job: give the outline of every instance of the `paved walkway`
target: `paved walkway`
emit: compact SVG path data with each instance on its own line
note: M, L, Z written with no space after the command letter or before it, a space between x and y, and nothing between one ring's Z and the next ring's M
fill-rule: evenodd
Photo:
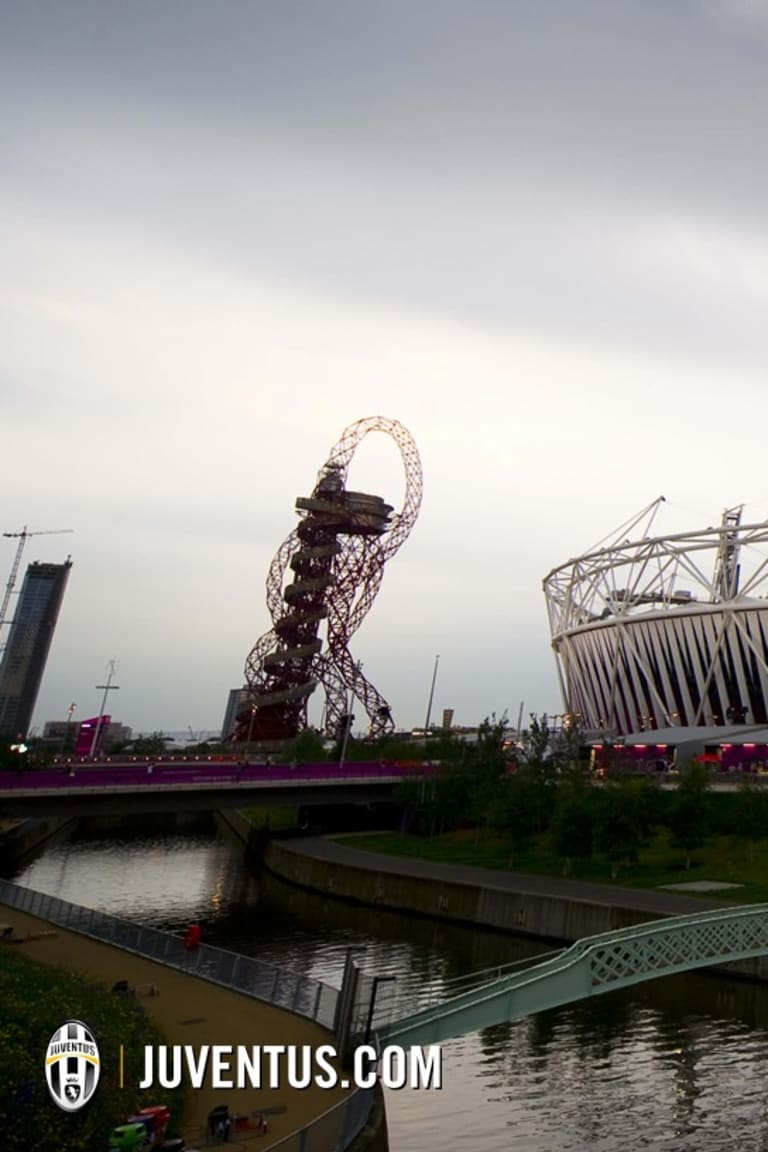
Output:
M675 916L731 906L727 899L706 899L653 890L643 890L560 878L424 860L362 850L329 839L311 838L282 842L282 847L315 858L386 874L423 878L508 892L560 897L579 902L625 908L647 913L651 916Z
M0 904L0 921L13 927L17 936L53 930L53 934L18 945L8 945L39 961L91 978L109 987L123 978L132 986L156 983L160 995L140 999L145 1010L154 1018L170 1044L294 1044L317 1044L333 1042L328 1033L312 1022L252 998L60 928L8 906ZM226 1104L234 1114L249 1114L259 1108L286 1107L282 1114L269 1116L269 1133L238 1141L233 1147L251 1150L263 1150L332 1107L346 1094L341 1089L323 1090L314 1086L302 1091L288 1088L238 1091L188 1090L186 1112L180 1127L189 1148L204 1145L206 1116L215 1105Z

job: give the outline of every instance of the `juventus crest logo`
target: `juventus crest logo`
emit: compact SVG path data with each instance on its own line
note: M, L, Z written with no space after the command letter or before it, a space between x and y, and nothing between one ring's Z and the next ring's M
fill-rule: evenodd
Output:
M98 1048L93 1035L88 1027L80 1021L70 1020L58 1028L49 1041L45 1059L46 1080L52 1099L63 1110L73 1112L79 1110L92 1098L99 1081L100 1063Z

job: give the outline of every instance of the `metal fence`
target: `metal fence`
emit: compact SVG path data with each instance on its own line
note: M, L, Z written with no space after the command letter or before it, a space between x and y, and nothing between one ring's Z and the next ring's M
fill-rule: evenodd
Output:
M321 981L241 954L202 944L193 951L186 950L183 939L170 933L137 924L5 881L0 879L0 902L61 927L234 990L307 1018L330 1030L334 1027L339 991ZM341 1152L348 1147L368 1121L374 1096L374 1089L359 1089L306 1127L267 1147L286 1152Z
M340 1152L348 1148L369 1121L375 1097L375 1089L358 1088L353 1094L330 1109L305 1127L266 1147L263 1152Z
M463 995L484 985L490 985L504 977L536 966L563 953L564 949L558 948L473 972L437 980L432 983L386 983L378 989L373 1012L369 1022L368 1015L371 1001L373 980L365 973L360 974L352 1026L353 1034L361 1035L369 1023L373 1032L386 1030L387 1026Z
M250 957L201 943L193 952L186 950L183 939L170 933L137 924L0 880L0 901L65 928L107 943L170 967L195 975L311 1019L327 1029L333 1028L339 991L315 979Z

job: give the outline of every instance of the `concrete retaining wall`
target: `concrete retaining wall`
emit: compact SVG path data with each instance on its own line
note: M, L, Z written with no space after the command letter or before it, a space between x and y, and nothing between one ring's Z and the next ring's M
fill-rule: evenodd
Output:
M25 855L35 850L71 823L69 818L54 818L21 820L0 832L0 870L8 870L18 865Z
M247 848L251 848L256 844L259 835L258 831L250 821L240 812L234 809L217 811L216 816L217 820L228 828Z
M303 853L301 840L283 842L272 839L263 848L263 861L266 868L281 880L345 901L383 907L394 911L527 936L560 944L663 917L620 906L620 889L616 889L616 904L589 903L561 896L509 891L443 879L439 880L404 874L382 873L365 866L356 851L354 864L322 859ZM715 969L736 977L768 981L768 956ZM407 860L398 857L398 864L407 869Z

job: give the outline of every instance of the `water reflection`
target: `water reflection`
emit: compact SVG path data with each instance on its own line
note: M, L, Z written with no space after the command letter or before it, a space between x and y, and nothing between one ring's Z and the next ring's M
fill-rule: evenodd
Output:
M768 1152L768 1121L764 1077L768 1047L768 988L691 972L490 1028L444 1045L444 1090L440 1093L404 1091L386 1094L391 1152L495 1152L518 1148L533 1152L714 1152L735 1147ZM364 965L370 973L397 975L393 994L403 999L468 972L541 953L543 945L490 932L479 932L340 903L295 889L245 867L240 845L207 824L149 827L145 818L126 827L92 825L55 843L20 871L19 882L49 893L178 932L194 919L201 923L205 939L338 984L348 947L365 946ZM393 985L381 986L382 998Z

